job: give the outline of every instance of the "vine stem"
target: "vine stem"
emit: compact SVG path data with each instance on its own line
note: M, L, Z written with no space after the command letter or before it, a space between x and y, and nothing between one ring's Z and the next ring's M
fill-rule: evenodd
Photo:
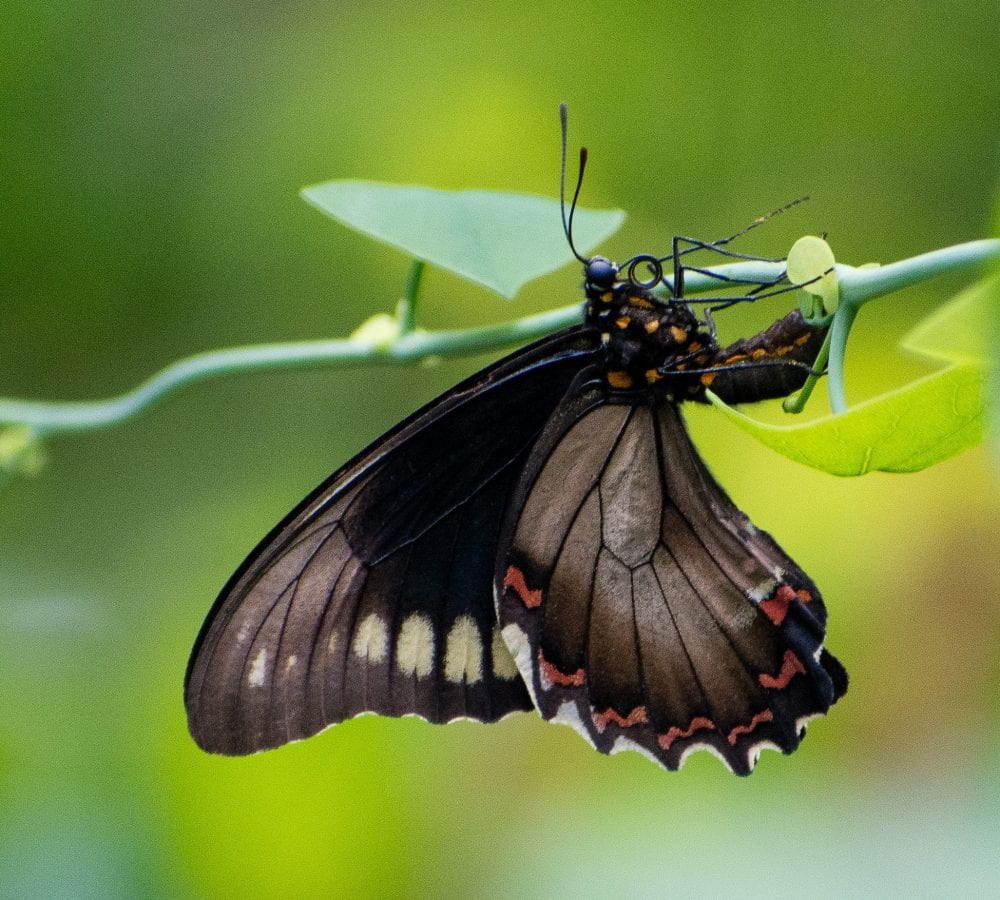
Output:
M353 339L330 340L254 345L201 353L176 361L125 394L97 401L37 402L15 399L0 399L0 425L18 425L29 429L35 439L62 432L77 432L107 428L130 420L164 397L188 384L237 373L301 367L382 363L406 364L432 356L451 357L497 350L543 336L580 321L580 303L501 324L473 329L427 332L414 330L414 309L424 263L417 261L411 268L404 297L397 310L398 336L388 343ZM982 240L945 248L880 267L835 266L840 288L840 314L844 341L850 324L844 307L855 310L867 301L943 273L1000 257L1000 240ZM717 266L711 271L728 278L762 282L779 277L783 271L782 263L746 262ZM685 282L688 294L718 289L718 279L706 274L692 273ZM839 391L843 399L842 376Z
M396 315L400 337L413 333L416 326L416 307L420 287L426 264L422 259L415 259L411 264L408 274L403 296L397 305Z
M838 264L835 269L839 290L839 305L834 315L830 335L829 347L828 388L831 411L835 414L846 412L847 406L844 366L848 336L858 312L865 303L939 275L1000 258L1000 239L984 239L939 249L889 264L855 267Z

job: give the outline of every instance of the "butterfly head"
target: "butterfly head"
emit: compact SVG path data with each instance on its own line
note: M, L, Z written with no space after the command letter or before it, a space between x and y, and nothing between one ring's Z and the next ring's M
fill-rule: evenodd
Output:
M618 265L605 257L596 256L584 261L585 285L588 292L598 292L610 290L618 279L619 271Z

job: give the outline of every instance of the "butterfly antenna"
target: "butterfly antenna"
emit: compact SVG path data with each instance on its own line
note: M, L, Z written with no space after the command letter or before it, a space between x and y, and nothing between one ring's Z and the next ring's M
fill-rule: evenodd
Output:
M757 227L764 224L779 215L809 200L809 196L802 196L788 203L783 206L757 218L745 228L737 233L723 239L711 242L713 246L723 246L743 236Z
M587 151L585 147L581 147L578 177L567 218L565 200L565 193L567 162L567 150L568 118L566 103L560 103L561 137L561 166L560 189L560 204L563 227L568 243L573 254L580 262L587 263L586 259L579 254L574 245L572 234L573 219L582 185L587 158Z

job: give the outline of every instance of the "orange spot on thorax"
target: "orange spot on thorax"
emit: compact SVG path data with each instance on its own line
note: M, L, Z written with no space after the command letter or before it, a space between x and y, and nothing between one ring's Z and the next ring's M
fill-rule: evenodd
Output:
M620 389L627 389L633 387L633 380L627 371L620 370L614 370L607 372L607 383L613 388Z

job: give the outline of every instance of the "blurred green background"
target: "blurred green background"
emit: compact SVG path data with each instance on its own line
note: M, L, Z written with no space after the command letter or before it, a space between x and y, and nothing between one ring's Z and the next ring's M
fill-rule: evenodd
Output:
M674 775L633 754L602 758L572 732L522 715L490 727L362 718L285 749L238 761L203 755L187 736L180 688L190 647L217 590L259 537L323 476L405 414L487 360L480 357L413 371L369 368L234 377L186 390L124 428L53 441L46 470L0 492L0 891L14 897L561 896L968 894L996 883L998 832L1000 492L987 452L978 449L918 475L837 480L775 457L702 408L688 414L697 443L735 500L779 539L822 588L831 614L828 644L852 673L852 689L791 758L766 753L753 777L740 781L703 753ZM225 345L343 335L374 312L390 309L402 287L408 262L325 219L296 196L300 186L339 176L556 194L559 100L570 104L572 142L591 149L585 204L623 207L631 216L605 253L666 252L672 233L717 238L803 193L814 200L753 233L750 250L781 255L799 234L827 232L841 261L891 260L989 234L998 158L1000 20L993 2L555 4L126 2L7 2L0 42L0 241L0 394L46 399L96 398L122 391L177 357ZM892 349L905 330L968 278L938 281L866 308L851 350L848 388L855 400L926 370ZM496 321L573 302L581 275L570 267L531 285L511 304L440 272L428 275L421 323L442 328ZM785 311L773 305L726 314L724 338L749 333Z

